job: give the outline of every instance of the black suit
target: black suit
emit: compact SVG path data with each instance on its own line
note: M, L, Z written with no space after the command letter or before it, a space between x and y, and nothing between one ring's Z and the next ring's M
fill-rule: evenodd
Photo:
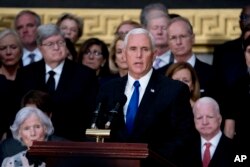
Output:
M14 81L10 80L8 80L5 76L0 74L0 101L1 105L0 120L0 138L5 132L9 132L9 128L10 126L13 122L15 115L16 110L18 110L18 107L14 105L12 105L16 103L14 96L15 98L14 89Z
M246 65L245 58L242 46L242 38L240 37L234 40L230 41L229 41L217 46L214 48L213 57L213 66L216 76L217 91L214 92L216 92L214 97L218 102L224 119L233 119L229 116L230 114L227 110L228 104L226 100L229 95L230 97L231 88L236 82L238 79L245 75L246 69L247 69Z
M236 130L235 140L237 144L237 150L242 154L246 154L250 155L250 149L249 151L250 146L249 141L250 141L249 132L249 128L250 124L248 115L250 110L250 81L250 75L247 71L245 75L245 76L239 79L238 80L232 88L231 87L230 95L227 96L227 109L229 116L235 120L235 132Z
M183 150L184 143L188 141L192 136L194 132L193 116L189 100L189 91L187 86L181 82L170 79L153 71L153 72L139 106L135 119L134 128L130 136L128 135L124 119L123 107L119 108L118 113L114 118L111 124L111 141L120 142L137 142L148 143L151 148L167 158L169 160L175 163L180 162L180 155ZM127 76L121 78L115 79L104 85L99 94L99 98L103 100L105 105L103 107L105 111L104 112L110 111L115 105L120 96L124 94L125 88L128 78Z
M197 57L195 61L194 68L195 70L199 80L201 93L201 97L206 96L213 96L213 89L212 91L214 84L214 72L212 66L199 60ZM165 65L157 70L157 72L158 72L165 75L169 67L172 63Z
M90 125L90 113L94 111L95 100L98 87L98 82L94 71L87 67L76 63L70 60L66 59L64 64L57 88L55 92L51 95L54 101L55 107L53 111L52 120L53 124L55 128L55 134L71 140L82 140L84 136L86 127ZM26 92L32 89L36 89L44 91L47 91L45 83L45 64L44 60L29 65L19 69L17 74L16 81L17 88L19 95L23 96Z
M237 39L230 41L226 42L223 44L219 45L214 48L213 57L213 66L215 71L217 75L217 79L219 79L219 81L223 83L223 86L229 87L233 85L237 79L244 75L245 73L246 66L244 52L242 46L242 38L237 38Z
M222 134L213 156L210 161L209 166L210 167L232 167L235 155L235 149L234 145L233 140L228 138L223 134ZM195 141L194 139L193 145L191 145L189 154L193 157L189 160L193 161L190 164L195 167L202 167L202 162L201 143L201 139L199 135Z

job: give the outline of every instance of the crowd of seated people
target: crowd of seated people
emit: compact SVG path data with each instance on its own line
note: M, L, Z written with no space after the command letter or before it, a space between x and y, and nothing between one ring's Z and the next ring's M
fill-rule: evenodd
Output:
M177 14L170 15L167 7L161 3L152 3L141 8L140 23L134 20L123 20L114 30L114 38L110 46L103 39L92 37L80 43L79 40L84 32L84 19L70 13L62 13L55 23L43 24L39 15L31 10L25 10L18 12L13 22L14 28L7 28L0 31L0 100L2 108L9 108L0 112L0 163L5 167L18 163L24 166L45 166L44 161L31 162L26 153L34 140L43 141L74 141L81 142L88 141L85 135L86 128L91 128L93 113L98 108L97 128L105 128L104 122L110 121L111 132L109 142L137 142L148 143L149 147L179 167L187 165L204 167L221 166L230 167L235 154L249 154L245 148L249 139L246 132L248 126L246 113L249 109L249 94L250 6L243 7L240 16L241 37L234 42L229 42L214 48L214 59L212 65L201 61L192 50L195 40L195 33L190 21L186 18ZM210 162L202 165L205 147L204 142L211 142ZM183 155L188 147L184 144L196 148L187 156ZM31 139L30 133L36 133L35 137ZM203 131L210 128L211 132ZM162 136L164 132L166 137Z

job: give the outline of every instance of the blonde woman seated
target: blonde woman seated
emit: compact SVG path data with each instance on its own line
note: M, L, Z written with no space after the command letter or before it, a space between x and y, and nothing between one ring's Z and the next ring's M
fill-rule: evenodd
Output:
M35 107L25 107L18 111L16 115L14 122L10 128L14 139L16 139L11 141L13 142L9 142L9 149L13 148L14 146L12 145L17 145L17 147L19 147L16 142L15 140L19 141L26 149L23 150L12 156L8 157L7 157L3 160L2 167L9 167L26 166L24 167L35 166L41 167L45 166L45 163L38 160L37 161L33 161L29 158L26 157L27 150L32 146L34 140L35 141L47 141L54 131L54 128L50 119L46 114L39 109Z
M194 69L189 63L185 62L180 62L170 65L165 75L175 80L179 80L188 85L191 95L190 99L190 103L192 108L195 101L200 98L200 86L198 78L196 73Z

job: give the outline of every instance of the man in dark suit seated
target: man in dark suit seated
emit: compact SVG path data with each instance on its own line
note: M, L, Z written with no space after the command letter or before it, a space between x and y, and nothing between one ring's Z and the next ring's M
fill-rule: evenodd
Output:
M157 50L155 49L154 40L151 34L146 30L142 28L137 28L132 30L126 35L124 43L124 57L128 64L128 75L121 78L114 79L103 86L98 95L98 99L102 99L102 115L107 115L107 119L99 122L110 123L110 127L108 123L105 127L111 129L110 141L117 142L133 142L148 143L150 148L166 158L166 159L175 164L181 165L182 154L185 149L185 145L192 137L195 132L191 107L189 101L190 94L187 86L179 81L176 81L159 74L152 68L152 64L156 55ZM118 113L109 113L113 109ZM99 125L100 128L104 126Z
M222 120L218 103L213 99L209 97L203 97L195 102L193 109L194 115L194 120L196 128L200 135L197 139L192 142L194 142L190 147L190 153L192 156L191 160L194 164L191 166L200 167L232 167L234 160L235 156L233 140L225 136L220 129L220 127Z
M192 48L195 42L195 35L193 31L193 28L189 20L183 17L176 17L171 20L169 24L167 29L168 41L168 45L174 58L174 63L177 62L187 62L192 65L196 72L199 80L200 86L200 90L201 96L211 96L212 94L212 87L214 80L214 73L211 65L201 61L197 58L195 54L192 50ZM157 71L165 75L166 72L168 68L171 64L167 64L167 65L160 68Z
M70 140L81 141L85 138L85 129L90 125L90 114L94 109L96 95L98 88L98 82L94 71L87 67L67 59L67 50L65 40L62 33L56 25L52 24L48 24L46 25L42 25L38 27L37 38L37 44L43 56L42 60L31 64L20 69L17 73L16 79L17 91L20 97L21 97L30 90L34 89L49 92L54 103L55 108L53 112L52 121L55 128L55 134Z

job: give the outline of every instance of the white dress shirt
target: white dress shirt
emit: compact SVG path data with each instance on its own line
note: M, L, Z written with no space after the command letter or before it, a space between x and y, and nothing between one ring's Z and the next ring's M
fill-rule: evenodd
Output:
M63 66L65 61L63 61L63 62L59 64L56 68L52 69L51 67L46 64L45 66L46 70L46 84L48 80L50 75L49 76L49 71L51 71L51 70L55 72L54 78L55 80L55 91L58 85L59 81L62 71Z
M168 51L163 54L156 57L153 63L153 65L154 67L157 61L157 59L160 59L161 60L158 66L158 68L160 68L168 64L170 60L171 51Z
M201 147L202 159L204 154L205 148L206 148L205 143L209 143L207 142L211 143L210 150L210 156L212 160L212 156L213 156L217 146L222 135L222 133L220 130L219 133L216 134L212 139L208 141L201 137Z
M126 94L127 100L123 108L124 114L124 118L126 122L126 115L129 102L134 90L134 85L133 87L134 82L138 79L134 79L128 72L128 79L125 89L125 94L124 92L125 96ZM146 75L142 77L138 80L140 84L139 91L139 101L138 105L139 105L143 96L145 92L146 86L147 88L148 83L153 71L153 69L151 69Z
M193 55L186 61L193 67L194 67L196 61L196 57L195 54L191 54ZM178 60L174 59L174 63L178 62L176 61Z
M41 53L39 49L37 47L35 50L31 52L24 48L23 49L23 54L22 58L23 66L25 66L29 64L30 64L30 60L29 56L31 53L35 54L34 61L35 62L36 62L42 59L43 58Z

